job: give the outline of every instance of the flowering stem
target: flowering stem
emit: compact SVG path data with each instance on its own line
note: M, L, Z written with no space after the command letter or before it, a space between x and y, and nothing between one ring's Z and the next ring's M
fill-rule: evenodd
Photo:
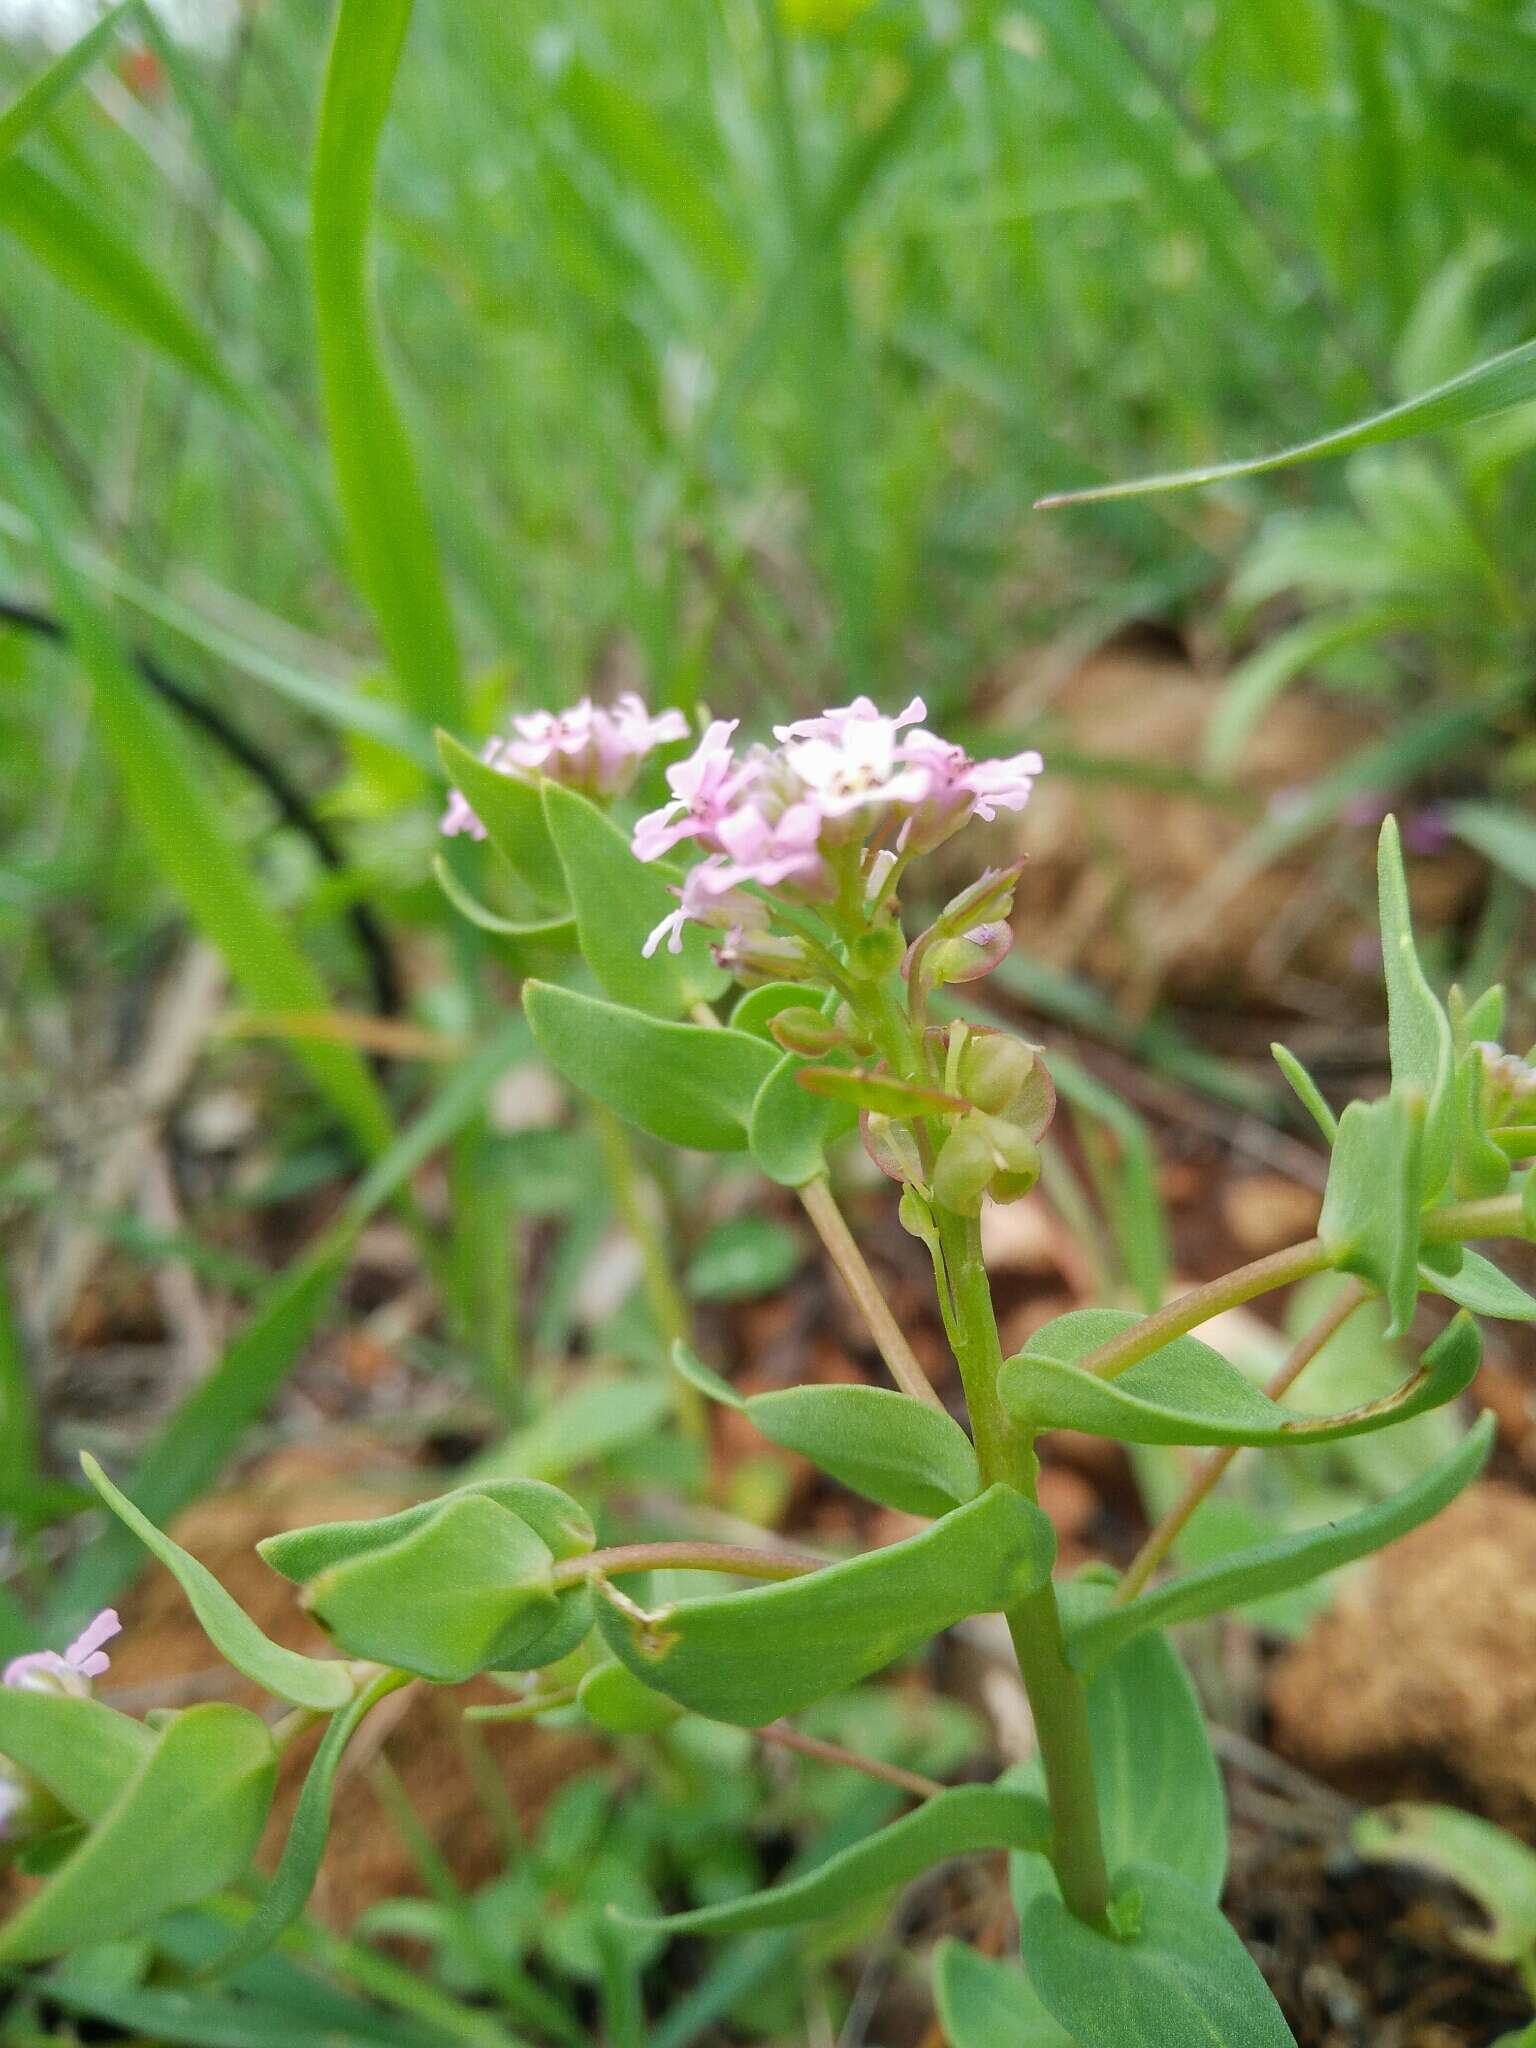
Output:
M1179 1498L1151 1531L1116 1589L1113 1604L1124 1605L1139 1594L1235 1458L1240 1447L1235 1445L1218 1448L1202 1461ZM1354 1281L1342 1289L1331 1306L1294 1347L1265 1388L1271 1399L1280 1399L1370 1293L1362 1283Z
M1076 1916L1096 1928L1106 1925L1108 1883L1091 1752L1085 1685L1066 1661L1063 1631L1054 1586L1049 1582L1005 1613L1035 1724L1053 1825L1052 1859L1064 1900ZM1002 1352L977 1222L938 1208L940 1244L952 1309L951 1334L965 1389L984 1484L1006 1483L1035 1501L1037 1464L1029 1439L1015 1430L996 1392Z
M1185 1293L1080 1360L1081 1369L1112 1380L1159 1349L1226 1310L1334 1265L1336 1253L1315 1237L1262 1258Z
M861 1315L894 1381L903 1392L942 1412L944 1405L928 1380L870 1270L832 1194L827 1178L820 1176L798 1189L802 1204Z

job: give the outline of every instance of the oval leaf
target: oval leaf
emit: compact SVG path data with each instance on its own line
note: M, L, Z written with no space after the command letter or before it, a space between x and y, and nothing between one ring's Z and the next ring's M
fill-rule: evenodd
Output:
M900 1392L866 1386L797 1387L750 1397L744 1407L756 1427L774 1443L808 1458L841 1483L877 1503L917 1515L940 1516L976 1497L981 1487L977 1454L963 1429L948 1416Z
M1387 1337L1405 1335L1417 1301L1421 1211L1424 1197L1424 1098L1395 1090L1376 1102L1350 1102L1341 1116L1332 1151L1318 1235L1329 1248L1336 1266L1365 1278L1385 1295L1390 1313Z
M832 1856L805 1875L762 1892L662 1918L641 1919L620 1915L629 1925L672 1934L728 1934L786 1927L838 1912L859 1901L898 1888L934 1865L976 1851L1001 1849L1043 1851L1050 1836L1050 1815L1044 1801L1032 1794L997 1785L965 1785L941 1791L892 1824Z
M384 1548L431 1520L446 1502L467 1497L484 1497L527 1523L557 1559L567 1559L591 1551L597 1539L589 1516L571 1496L542 1480L518 1478L480 1480L398 1512L365 1520L340 1520L285 1532L259 1541L257 1551L266 1563L295 1584L303 1584L330 1567L367 1552Z
M547 824L538 785L533 781L505 774L486 763L450 735L441 731L436 734L439 757L446 778L462 793L484 827L488 840L536 901L564 917L570 914L561 872Z
M143 1765L155 1745L155 1734L146 1726L92 1698L0 1685L0 1753L42 1784L66 1811L89 1824L100 1819Z
M1377 1431L1448 1402L1464 1391L1477 1371L1482 1350L1476 1326L1466 1314L1459 1314L1425 1354L1419 1371L1390 1397L1332 1416L1311 1416L1275 1403L1209 1346L1188 1335L1175 1340L1111 1381L1081 1370L1075 1361L1139 1322L1133 1312L1085 1309L1059 1317L1031 1338L1028 1350L1006 1363L999 1378L1000 1397L1017 1423L1029 1429L1067 1427L1125 1442L1146 1444L1271 1446L1332 1441Z
M459 879L445 859L440 854L433 862L434 877L447 900L455 910L478 928L510 941L537 944L566 944L574 942L576 931L574 920L568 917L521 920L505 917L489 909Z
M668 1021L535 980L524 985L524 1008L540 1048L565 1079L638 1127L673 1145L707 1151L738 1150L746 1145L748 1121L758 1089L777 1062L774 1051L760 1040L731 1030Z
M1046 1582L1055 1551L1054 1530L1039 1509L1010 1488L995 1486L916 1536L791 1582L667 1606L649 1614L606 1584L599 1584L598 1625L611 1650L643 1681L693 1711L740 1726L758 1727L861 1680L969 1614L1006 1608Z
M672 887L680 878L672 868L639 862L620 828L588 798L548 780L542 789L545 818L564 873L583 956L608 997L631 1008L662 1017L678 1017L700 1002L711 1002L730 985L730 977L713 959L708 931L694 923L685 927L679 953L663 944L648 959L642 951L653 929L678 907Z
M578 1686L577 1701L595 1724L613 1734L652 1733L675 1722L685 1711L672 1700L642 1683L626 1665L610 1658L588 1670Z
M322 1571L308 1586L306 1604L349 1656L377 1660L441 1683L460 1683L489 1668L521 1668L519 1653L545 1635L557 1618L556 1595L550 1581L551 1550L520 1517L481 1495L462 1495L434 1504L430 1513L384 1547L356 1554Z
M0 1965L13 1966L132 1933L223 1888L244 1873L265 1825L276 1778L276 1755L269 1732L256 1715L229 1704L205 1704L188 1709L173 1720L119 1797L60 1869L0 1930Z
M1400 1493L1337 1522L1281 1536L1253 1548L1232 1553L1177 1578L1124 1605L1109 1608L1068 1631L1068 1660L1081 1668L1090 1668L1147 1628L1169 1626L1288 1591L1368 1555L1432 1518L1480 1472L1490 1454L1496 1430L1492 1413L1485 1414L1462 1442Z
M753 1103L749 1121L749 1142L754 1162L767 1177L784 1186L802 1187L826 1172L827 1147L855 1126L858 1114L850 1106L800 1088L798 1077L806 1062L795 1054L782 1054L763 1081Z
M1032 1983L1048 2011L1083 2048L1249 2048L1295 2048L1294 2039L1255 1963L1220 1910L1172 1872L1155 1865L1132 1865L1118 1875L1118 1883L1139 1893L1140 1928L1135 1939L1121 1940L1096 1931L1074 1917L1057 1897L1044 1894L1030 1906L1020 1934Z
M80 1459L88 1480L110 1509L178 1580L211 1643L232 1667L278 1698L323 1714L345 1705L354 1695L353 1679L340 1663L314 1659L273 1644L203 1565L152 1524L107 1477L95 1459L87 1453Z

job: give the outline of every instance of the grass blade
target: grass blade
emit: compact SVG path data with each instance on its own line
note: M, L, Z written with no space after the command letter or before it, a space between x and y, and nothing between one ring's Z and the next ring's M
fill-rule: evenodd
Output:
M331 1006L325 984L257 883L227 826L190 743L172 715L149 690L123 652L111 624L91 600L69 562L52 488L0 433L0 470L9 471L12 489L34 526L61 621L94 688L96 727L116 769L127 808L192 920L219 950L251 1007L263 1011L324 1010ZM345 1125L369 1154L381 1150L391 1135L390 1111L366 1064L349 1045L296 1041L294 1052Z
M1474 423L1536 397L1536 342L1532 340L1498 355L1418 396L1319 437L1268 455L1046 496L1037 501L1037 509L1119 499L1257 475L1375 445Z
M0 116L0 163L11 156L87 71L115 33L126 14L140 6L140 0L120 0L46 69L30 80Z
M380 138L411 13L411 0L339 0L316 140L312 188L312 261L323 401L336 477L356 574L402 692L418 716L460 731L470 726L457 646L435 537L414 456L382 361L368 270L369 229Z

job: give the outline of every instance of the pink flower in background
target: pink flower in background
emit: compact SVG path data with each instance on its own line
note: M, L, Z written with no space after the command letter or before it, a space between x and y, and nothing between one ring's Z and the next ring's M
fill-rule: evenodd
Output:
M500 773L530 781L542 775L600 800L628 794L646 757L659 746L688 737L688 724L682 713L673 709L654 716L634 692L622 693L611 707L595 704L589 697L559 714L543 711L514 716L511 736L492 738L481 751L480 760ZM463 833L483 839L485 829L462 792L454 790L441 821L441 831L451 836Z
M121 1623L115 1610L109 1609L101 1611L62 1655L52 1651L33 1652L12 1660L5 1668L0 1682L7 1686L40 1691L59 1691L84 1696L89 1690L90 1681L106 1673L110 1662L102 1646L121 1632Z

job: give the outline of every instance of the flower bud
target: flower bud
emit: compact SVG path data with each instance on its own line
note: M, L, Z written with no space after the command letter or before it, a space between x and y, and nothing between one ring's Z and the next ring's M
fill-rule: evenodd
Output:
M928 951L924 965L924 978L930 988L976 980L991 972L1010 951L1013 941L1013 930L1007 923L996 922L977 926L961 935L939 939Z
M847 1046L846 1035L835 1022L808 1005L793 1005L776 1013L768 1022L768 1029L774 1039L785 1051L817 1059Z
M731 930L713 951L718 964L746 986L751 987L778 981L815 981L819 972L798 940L767 932L738 928Z
M1484 1127L1490 1129L1525 1125L1536 1122L1536 1067L1497 1045L1482 1041L1476 1047L1482 1061L1481 1104Z
M976 1030L969 1037L958 1062L958 1092L979 1109L990 1114L1003 1114L1013 1105L1035 1065L1035 1050L1022 1041L1000 1031Z

